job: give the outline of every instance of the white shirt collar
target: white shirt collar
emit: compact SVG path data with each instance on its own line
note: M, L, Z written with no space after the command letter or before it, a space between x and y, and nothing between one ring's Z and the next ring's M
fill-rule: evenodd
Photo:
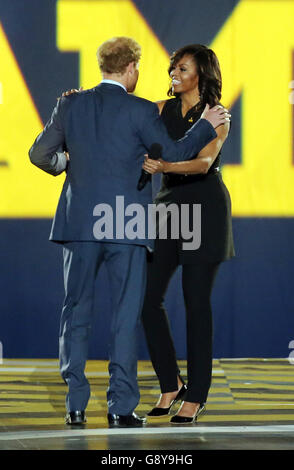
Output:
M121 87L127 92L127 90L124 85L123 85L119 82L112 80L108 79L104 79L100 82L102 83L106 83L120 86Z

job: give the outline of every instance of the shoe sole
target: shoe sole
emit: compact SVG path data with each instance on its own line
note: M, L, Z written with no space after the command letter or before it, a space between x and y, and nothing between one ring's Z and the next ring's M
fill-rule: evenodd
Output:
M67 422L64 424L71 426L81 426L86 424L86 422L81 422L75 423Z
M72 422L69 420L65 420L65 424L74 426L77 425L81 425L86 424L87 420L81 421Z
M146 423L142 424L136 425L126 425L108 424L109 428L140 428L144 427Z

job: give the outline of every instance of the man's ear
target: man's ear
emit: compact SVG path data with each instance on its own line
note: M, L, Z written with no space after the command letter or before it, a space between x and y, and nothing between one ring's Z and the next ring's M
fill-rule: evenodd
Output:
M131 73L132 74L133 74L136 68L136 66L135 62L130 62L127 67L127 72Z

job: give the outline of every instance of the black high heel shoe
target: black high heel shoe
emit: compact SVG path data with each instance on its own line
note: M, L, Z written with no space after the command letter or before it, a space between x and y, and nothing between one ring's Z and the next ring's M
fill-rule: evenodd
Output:
M173 401L171 402L169 408L155 407L148 413L147 412L147 416L154 417L158 417L166 415L168 415L173 405L177 402L181 400L184 396L187 390L187 387L184 383Z
M201 403L195 414L191 417L188 417L175 415L171 418L170 422L174 424L192 424L196 421L200 414L204 412L205 410L205 403Z

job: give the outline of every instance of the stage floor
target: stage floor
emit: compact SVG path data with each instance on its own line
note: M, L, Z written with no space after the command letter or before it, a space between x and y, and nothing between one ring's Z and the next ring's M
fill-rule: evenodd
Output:
M186 425L176 426L169 423L170 417L149 418L146 427L138 429L109 429L107 422L106 391L108 384L107 361L88 361L86 373L91 385L92 392L87 411L87 425L78 429L69 427L64 424L66 387L59 375L58 360L4 359L0 367L0 450L69 450L73 449L86 450L147 450L228 449L257 449L261 450L294 449L294 366L286 359L219 359L213 361L213 379L207 403L206 411L194 425ZM141 416L145 415L155 403L160 392L158 382L149 361L139 361L138 372L141 400L136 412ZM182 374L186 378L186 361L179 361Z

